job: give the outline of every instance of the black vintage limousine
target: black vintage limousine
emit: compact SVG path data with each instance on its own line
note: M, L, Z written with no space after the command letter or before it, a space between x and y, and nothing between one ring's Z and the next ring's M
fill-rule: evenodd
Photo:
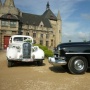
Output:
M75 42L71 43L65 43L59 44L56 48L54 52L54 57L49 57L49 63L50 63L56 66L57 65L59 65L60 67L60 65L65 68L68 68L70 72L70 73L75 74L81 74L85 73L88 67L90 67L90 42Z

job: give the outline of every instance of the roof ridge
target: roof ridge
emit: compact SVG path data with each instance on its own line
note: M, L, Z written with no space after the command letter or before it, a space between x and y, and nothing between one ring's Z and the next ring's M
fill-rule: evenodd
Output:
M22 14L32 15L37 16L42 16L40 15L30 13L22 12Z

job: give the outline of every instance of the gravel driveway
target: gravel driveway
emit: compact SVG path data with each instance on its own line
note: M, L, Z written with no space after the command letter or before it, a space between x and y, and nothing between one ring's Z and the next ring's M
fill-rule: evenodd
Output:
M45 61L44 59L44 63L43 66L38 66L34 63L17 63L14 67L8 68L7 65L6 54L5 56L6 52L7 51L0 51L0 90L90 90L90 69L88 69L88 70L85 74L81 75L73 75L68 73L67 70L66 70L61 67L54 67L48 63L47 58Z

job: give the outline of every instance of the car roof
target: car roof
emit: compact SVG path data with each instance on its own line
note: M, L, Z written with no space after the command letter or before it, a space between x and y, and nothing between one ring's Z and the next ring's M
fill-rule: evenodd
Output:
M15 35L11 36L12 38L17 37L26 37L33 38L31 36L21 35Z

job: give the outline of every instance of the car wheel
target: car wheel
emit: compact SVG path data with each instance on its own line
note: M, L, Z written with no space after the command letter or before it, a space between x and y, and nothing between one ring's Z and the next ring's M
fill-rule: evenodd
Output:
M75 74L81 74L85 73L88 67L87 59L85 57L79 56L75 56L71 58L68 63L68 66L70 73Z
M8 59L8 67L12 67L13 64L11 60L10 62Z

